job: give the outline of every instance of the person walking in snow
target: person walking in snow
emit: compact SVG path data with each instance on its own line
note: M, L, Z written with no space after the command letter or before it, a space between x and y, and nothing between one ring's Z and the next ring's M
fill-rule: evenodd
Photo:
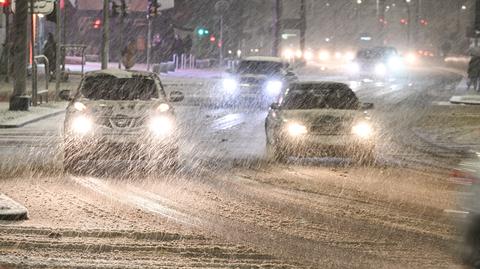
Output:
M476 55L472 55L470 62L469 60L468 69L468 75L467 90L470 90L471 85L475 91L479 91L480 89L479 81L480 77L480 56Z

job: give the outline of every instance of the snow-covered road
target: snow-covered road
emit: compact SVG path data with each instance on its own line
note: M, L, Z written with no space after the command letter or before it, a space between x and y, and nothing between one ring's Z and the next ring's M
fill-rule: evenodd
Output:
M265 110L214 106L209 100L213 93L215 81L211 80L196 84L203 92L186 89L186 101L175 108L185 132L181 139L182 169L175 175L126 175L118 172L73 176L60 174L62 115L14 130L0 130L1 190L30 209L30 220L17 223L0 223L0 264L69 268L196 267L262 268L289 267L339 268L460 268L455 256L458 240L455 225L443 210L455 208L456 186L448 181L448 172L462 157L461 152L445 147L439 147L427 138L421 140L417 134L420 130L439 128L446 122L427 118L443 113L466 113L463 108L434 106L434 102L448 100L461 78L456 75L439 71L421 70L408 79L384 84L366 83L352 84L362 101L375 103L373 114L383 128L378 154L380 164L370 167L360 167L345 160L332 158L299 160L293 159L287 164L273 164L266 161L264 129ZM309 72L303 78L333 79L329 77L314 76ZM186 87L177 82L171 89Z

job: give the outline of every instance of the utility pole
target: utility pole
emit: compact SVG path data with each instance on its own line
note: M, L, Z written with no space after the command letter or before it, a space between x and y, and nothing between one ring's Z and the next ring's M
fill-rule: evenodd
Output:
M125 18L128 14L128 9L126 4L126 0L121 0L121 12L119 20L120 20L120 43L118 47L119 51L118 62L118 68L121 69L122 56L122 52L124 45L124 20Z
M386 0L377 0L377 7L376 5L377 13L377 22L379 26L379 40L382 42L378 45L383 45L385 41L385 33L386 17L385 19Z
M16 1L16 11L14 15L14 44L13 67L14 85L13 94L10 100L9 107L10 110L28 110L29 106L29 98L24 98L26 91L27 63L28 39L27 37L28 33L28 1Z
M300 5L300 50L302 51L302 55L305 55L306 41L306 30L307 26L306 19L306 5L305 0L301 0Z
M280 37L281 33L281 20L282 8L282 4L281 0L275 0L274 15L273 30L273 34L274 38L272 50L272 56L279 56Z
M224 50L224 21L224 15L228 10L230 6L229 2L225 0L219 0L215 5L215 9L220 18L219 24L220 24L219 30L220 32L220 39L218 44L219 50L219 66L221 67L223 66Z
M60 88L61 72L60 68L62 59L62 46L63 42L62 37L62 24L61 3L60 5L61 0L57 0L55 4L56 16L56 39L57 43L56 47L55 68L55 99L58 100L59 96Z
M101 62L101 69L106 69L108 68L109 56L109 16L110 18L109 11L109 0L104 0L103 3L103 28L102 41Z
M5 60L6 67L5 65L6 74L5 78L5 82L9 83L10 71L10 49L11 51L10 32L10 6L4 6L3 10L5 15L5 36L4 53L6 61Z

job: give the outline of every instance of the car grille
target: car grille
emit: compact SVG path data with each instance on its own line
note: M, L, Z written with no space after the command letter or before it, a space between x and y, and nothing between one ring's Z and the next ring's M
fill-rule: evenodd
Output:
M131 117L119 115L118 116L110 117L102 117L98 118L96 123L99 125L104 126L108 128L127 129L132 128L136 128L144 126L146 121L145 118L139 117Z
M312 133L323 135L336 135L345 134L349 133L349 126L351 126L351 120L347 118L338 117L330 116L324 116L316 119L313 123L310 129Z
M263 85L264 82L265 84L265 80L264 79L252 78L241 78L240 80L240 84L245 84L260 85L258 86Z

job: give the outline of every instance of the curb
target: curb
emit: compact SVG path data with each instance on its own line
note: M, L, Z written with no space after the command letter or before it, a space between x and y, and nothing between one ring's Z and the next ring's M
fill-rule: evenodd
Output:
M13 200L9 197L5 195L0 193L0 220L9 220L7 221L23 220L28 219L28 211L24 206Z
M52 117L65 113L65 111L63 108L62 110L53 112L48 114L47 114L31 119L15 124L0 124L0 129L20 128L21 127L25 126L25 125L40 121L44 119Z

